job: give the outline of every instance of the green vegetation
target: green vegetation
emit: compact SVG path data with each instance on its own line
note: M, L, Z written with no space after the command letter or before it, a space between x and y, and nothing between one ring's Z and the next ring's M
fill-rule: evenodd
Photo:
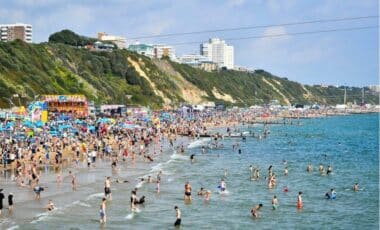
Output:
M276 99L282 104L309 103L332 104L343 103L344 89L334 87L304 86L296 82L274 76L263 70L258 70L253 73L247 73L227 70L211 72L207 72L184 65L173 62L168 59L152 60L148 58L126 50L115 50L111 52L96 52L74 47L92 43L93 39L77 35L70 31L65 30L50 36L49 43L33 44L27 44L21 41L17 41L6 43L0 43L0 107L4 108L9 106L7 98L11 98L15 93L23 97L19 101L24 104L34 99L35 95L50 94L83 94L97 103L121 103L136 104L158 108L167 105L178 105L182 102L193 103L192 99L182 93L187 90L197 95L205 101L222 101L228 104L245 105L264 104ZM347 102L361 102L361 88L348 88L347 93ZM366 102L373 103L379 103L378 96L366 93ZM126 95L132 95L132 99L127 99ZM13 103L18 104L19 100L15 99Z
M60 43L73 46L84 46L90 44L92 44L97 41L96 39L78 35L72 31L66 29L59 32L57 32L49 36L49 42L54 43Z

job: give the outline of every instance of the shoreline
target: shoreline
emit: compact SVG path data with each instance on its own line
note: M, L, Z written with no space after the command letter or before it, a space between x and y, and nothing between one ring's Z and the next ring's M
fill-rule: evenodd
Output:
M10 175L1 177L0 182L8 191L12 191L15 195L14 214L8 215L7 206L0 219L0 228L11 229L18 228L15 224L14 219L20 224L36 223L65 209L78 205L84 206L88 205L86 201L97 199L104 197L103 184L106 176L111 176L112 180L112 191L118 191L121 184L115 183L115 179L126 180L129 182L124 184L127 189L125 193L127 199L131 190L135 188L141 188L145 183L141 183L140 178L145 178L150 174L154 179L159 170L163 171L163 176L166 176L165 171L160 168L163 164L167 164L174 156L179 155L188 158L186 152L184 155L176 153L176 149L169 146L169 140L165 137L162 143L163 148L163 152L156 155L153 162L149 163L145 162L142 156L136 157L136 161L133 165L130 159L126 162L119 162L118 171L110 170L111 161L109 159L105 160L97 159L96 167L88 169L85 161L80 161L79 167L75 167L75 162L71 162L68 166L62 169L63 182L58 186L56 180L56 172L52 169L47 172L43 172L43 177L41 180L40 185L47 188L41 194L41 200L35 200L34 193L32 189L28 187L21 188L12 180ZM174 143L174 147L182 145L187 146L192 142L191 138L179 136ZM78 187L76 191L72 191L70 180L68 173L71 169L76 176L78 181ZM50 212L44 208L51 198L56 205L57 209ZM155 146L149 146L149 152Z

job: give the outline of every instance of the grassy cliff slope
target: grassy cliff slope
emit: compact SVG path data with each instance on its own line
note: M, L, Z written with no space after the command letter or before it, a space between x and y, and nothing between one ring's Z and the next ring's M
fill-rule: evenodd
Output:
M177 105L183 102L192 103L199 103L209 101L222 101L228 104L247 105L268 103L275 98L282 104L311 103L332 104L343 103L343 88L308 86L274 76L264 70L259 70L254 73L246 73L234 71L207 72L184 65L165 60L152 59L124 50L116 50L112 52L97 52L58 43L27 44L20 41L6 43L0 43L0 107L8 107L8 98L15 94L21 95L20 102L24 104L32 100L36 95L47 94L71 94L75 93L84 94L90 99L98 103L121 103L136 104L160 108L164 106ZM361 102L361 88L350 88L347 92L347 102ZM366 102L378 103L378 96L366 93ZM126 95L132 95L131 100L127 99ZM18 99L13 99L15 104L19 103Z

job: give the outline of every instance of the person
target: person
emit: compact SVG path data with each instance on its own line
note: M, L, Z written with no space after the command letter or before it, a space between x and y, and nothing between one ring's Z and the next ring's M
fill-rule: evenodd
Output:
M222 179L219 186L217 187L220 188L220 191L223 192L226 190L226 184L224 180L225 179Z
M191 154L190 159L192 164L193 162L194 164L194 158L195 154Z
M197 195L199 196L203 196L205 193L203 186L202 188L201 186L200 191L198 191Z
M111 187L110 189L111 185L110 177L106 177L104 190L105 196L105 197L110 199L111 201L112 199Z
M188 200L190 201L192 200L191 195L191 188L192 190L190 183L188 182L186 182L185 187L185 191L184 200Z
M157 180L156 183L156 189L157 193L160 193L160 180Z
M278 204L278 200L275 194L274 197L272 199L272 209L275 210L277 209Z
M258 212L263 206L263 204L259 203L261 204L256 205L255 207L251 209L251 213L254 218L258 218L259 216L259 212Z
M319 167L319 171L322 176L324 173L324 168L322 164L320 164Z
M302 195L303 194L301 191L298 193L297 202L297 207L298 209L302 209L303 208Z
M336 199L336 191L332 188L330 191L331 199Z
M288 192L289 190L287 186L286 185L283 189L283 192Z
M40 199L40 195L41 191L44 191L44 188L39 186L35 186L37 187L33 187L35 188L33 189L36 194L35 200L36 199L40 200L38 199Z
M289 168L285 167L284 172L284 176L288 176L288 169Z
M106 197L102 198L102 202L101 203L99 212L100 214L100 223L102 224L106 223L106 198L104 198Z
M353 190L356 192L360 191L359 190L359 184L357 183L355 183L353 187Z
M0 189L0 216L2 214L3 204L3 200L5 197L2 191L4 190L2 189Z
M329 165L326 173L328 176L331 172L332 174L333 169L331 165Z
M211 196L211 191L209 190L207 190L205 194L204 200L206 201L206 202L210 200Z
M157 175L157 181L161 181L162 171L160 171Z
M53 200L49 200L48 205L46 207L47 210L50 211L54 210L55 208L55 206L53 202L51 201Z
M177 207L179 206L175 206L174 208L176 212L176 220L174 224L175 227L179 227L181 224L181 212L179 208Z
M72 187L73 191L75 191L77 186L76 177L70 170L69 172L69 176L70 174L72 181L71 179Z
M13 193L10 193L8 196L8 207L9 213L12 213L13 209Z
M136 204L138 203L138 199L136 194L136 190L133 190L131 193L131 199L130 197L131 207L131 211L135 211L136 209Z
M253 177L253 175L254 169L252 165L249 166L250 172L250 179L254 178Z
M313 166L309 163L307 166L307 172L309 172L309 173L313 171Z

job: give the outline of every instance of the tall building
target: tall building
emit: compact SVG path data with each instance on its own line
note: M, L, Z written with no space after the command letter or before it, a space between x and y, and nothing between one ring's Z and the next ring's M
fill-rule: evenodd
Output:
M172 60L176 60L175 50L172 46L162 45L154 45L154 57L159 58L161 58L165 56L168 57Z
M200 51L201 55L205 56L209 59L208 60L218 64L219 69L220 68L225 67L228 69L233 69L234 67L234 47L225 43L225 41L218 38L212 38L206 43L201 44Z
M112 42L120 49L125 48L126 46L126 38L124 37L119 36L109 35L104 32L99 32L98 35L98 39L101 41L107 41Z
M28 24L25 24L17 23L15 24L0 24L0 41L5 41L3 42L12 41L16 39L19 39L25 42L30 43L32 42L32 25Z

